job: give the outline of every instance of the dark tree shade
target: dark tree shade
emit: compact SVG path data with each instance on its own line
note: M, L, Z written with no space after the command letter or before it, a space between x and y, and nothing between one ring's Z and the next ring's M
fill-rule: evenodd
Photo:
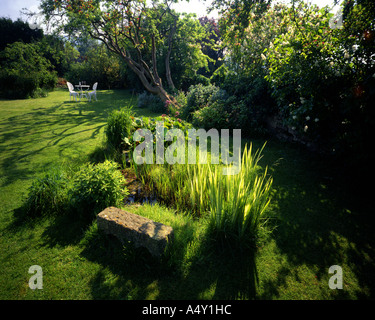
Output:
M25 43L30 43L34 41L37 41L43 38L43 31L39 29L30 29L29 24L19 19L14 21L8 18L2 17L0 20L0 51L4 50L7 45L16 42L21 41Z

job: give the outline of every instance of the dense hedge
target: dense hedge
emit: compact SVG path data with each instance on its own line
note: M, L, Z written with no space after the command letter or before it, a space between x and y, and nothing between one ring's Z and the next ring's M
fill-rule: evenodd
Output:
M39 47L37 44L26 44L22 42L16 42L9 45L0 54L0 63L1 67L0 76L0 93L2 97L13 99L18 99L42 96L45 96L49 90L53 89L57 83L58 78L56 72L52 71L53 67L47 59L43 57Z

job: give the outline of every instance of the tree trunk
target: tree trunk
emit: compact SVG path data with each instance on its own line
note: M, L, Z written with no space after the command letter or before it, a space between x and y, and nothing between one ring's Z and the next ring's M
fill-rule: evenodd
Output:
M174 16L175 20L174 19L174 24L170 32L168 39L168 51L165 59L166 73L167 82L170 89L174 90L175 88L171 75L170 64L170 57L172 49L172 41L175 31L176 31L177 17Z
M133 60L128 57L123 56L124 59L127 64L133 72L137 75L144 87L147 91L158 96L166 105L167 101L171 102L170 103L176 107L178 107L177 101L175 100L173 96L169 95L165 89L163 87L161 83L161 78L159 83L153 82L155 83L150 83L150 81L146 76L146 70L141 66L137 64L135 64ZM137 65L141 67L139 69Z
M167 104L167 101L175 107L179 108L178 104L174 97L168 94L167 91L163 88L162 81L158 74L157 67L156 49L155 36L152 36L152 50L151 54L152 60L152 71L143 59L140 51L137 47L135 41L134 44L137 51L137 60L134 60L126 51L122 49L118 42L116 37L112 37L107 33L102 33L100 36L90 32L90 36L101 41L106 45L109 50L121 56L129 67L138 77L146 90L151 93L156 95L161 99L163 103ZM167 55L168 61L166 61L167 70L167 76L168 82L171 88L174 88L170 72L169 62L171 47L172 49L172 40L173 34L169 36L169 51ZM176 28L176 18L175 23L171 33L174 33ZM98 28L94 25L93 26L98 34L100 33Z

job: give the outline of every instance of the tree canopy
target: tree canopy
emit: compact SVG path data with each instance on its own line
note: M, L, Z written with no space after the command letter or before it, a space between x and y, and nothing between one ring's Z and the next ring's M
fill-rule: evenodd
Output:
M170 58L178 59L177 55L172 52L178 47L185 52L185 56L198 62L199 67L206 65L208 57L203 56L197 40L202 37L204 30L199 24L195 24L187 18L181 18L180 14L171 9L171 4L175 1L161 0L154 0L148 5L145 0L121 0L117 1L101 0L42 0L42 6L43 12L51 25L71 34L76 33L89 36L103 42L109 50L120 56L137 76L147 91L159 96L164 102L169 101L175 103L174 98L165 90L158 66L159 57L163 56L166 78L168 87L174 88L173 78L172 80Z

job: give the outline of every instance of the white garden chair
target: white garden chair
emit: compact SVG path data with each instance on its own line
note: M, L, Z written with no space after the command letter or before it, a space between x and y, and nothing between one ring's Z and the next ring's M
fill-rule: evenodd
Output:
M91 97L94 96L96 101L97 101L96 92L97 87L98 83L96 82L93 86L93 91L88 92L88 97L90 102L91 101Z
M69 82L67 82L68 89L69 89L70 96L70 100L71 102L71 98L73 95L73 100L76 99L74 100L78 101L77 98L79 95L79 93L74 91L74 86ZM81 101L81 98L80 99Z

